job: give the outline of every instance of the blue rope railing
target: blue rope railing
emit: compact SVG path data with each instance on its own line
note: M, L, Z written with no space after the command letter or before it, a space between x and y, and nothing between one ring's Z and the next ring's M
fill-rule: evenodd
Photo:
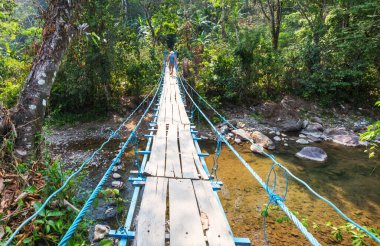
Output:
M131 113L119 126L116 130L111 133L106 141L102 143L100 147L95 151L93 152L91 156L84 161L75 172L70 175L59 189L58 189L49 196L37 211L25 220L23 222L12 234L9 238L4 245L7 246L12 242L15 237L25 225L26 225L41 213L43 210L51 200L53 198L59 193L64 190L70 181L75 177L84 169L87 164L91 162L94 158L110 141L116 137L122 128L134 115L144 104L149 98L156 89L156 95L161 84L163 79L164 73L164 69L163 69L160 78L156 81L158 82L154 87L148 94L141 102Z
M285 213L301 232L307 238L311 244L315 246L319 246L320 244L298 219L286 206L283 202L282 198L276 194L274 192L261 178L244 159L233 147L223 135L218 131L214 125L201 109L191 96L185 87L181 79L178 79L183 89L189 98L197 109L197 110L211 127L219 139L220 137L224 142L235 155L239 160L248 170L255 178L259 183L267 192L269 196Z
M249 138L245 138L258 149L259 149L261 153L272 160L275 165L282 169L291 177L308 189L315 196L323 201L331 207L347 221L352 224L357 228L364 232L376 242L380 244L380 239L368 230L351 219L340 210L337 206L327 199L312 189L307 183L296 176L291 172L283 165L277 161L274 157L268 153L260 146L253 142L253 140ZM191 90L212 110L222 119L223 123L227 124L232 128L236 130L238 129L233 125L213 107L181 76L180 80L183 87L184 88L183 80Z
M140 126L151 107L157 96L158 92L164 78L161 76L161 80L159 84L158 88L151 101L133 130L130 134L128 138L123 145L121 149L117 155L113 160L113 161L92 193L73 222L68 230L59 243L58 246L65 246L70 238L74 233L79 224L89 208L91 207L92 203L96 198L99 192L111 173L113 168L120 159L125 150L128 146L131 141L136 137L135 135Z

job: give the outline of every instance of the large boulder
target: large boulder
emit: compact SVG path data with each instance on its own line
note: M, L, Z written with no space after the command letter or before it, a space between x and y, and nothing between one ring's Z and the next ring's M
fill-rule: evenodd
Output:
M335 135L346 135L350 133L344 128L342 127L340 128L328 128L324 130L323 134L328 137Z
M324 131L324 135L328 138L327 139L332 141L335 143L351 147L355 147L360 145L360 141L358 136L348 131L344 128L329 128Z
M275 145L271 139L262 133L257 131L255 131L251 133L251 137L255 143L263 148L271 150L275 149Z
M360 145L360 142L359 137L353 134L348 134L346 135L335 135L331 136L332 141L335 143L340 144L346 146L352 147L356 147Z
M306 132L322 132L323 130L323 126L319 123L310 123L310 125L309 123L305 129Z
M296 143L305 145L310 143L309 142L309 141L303 138L301 138L297 140Z
M263 151L265 151L264 148L257 144L253 144L250 146L250 150L255 153L259 154L263 154Z
M238 136L241 140L245 141L249 139L250 139L250 134L246 131L243 129L235 129L237 130L232 130L232 133L236 135L234 136Z
M325 139L325 137L323 134L323 126L319 123L310 123L300 132L304 135L305 135L311 140L315 142L317 142Z
M300 158L305 159L311 160L319 162L324 162L327 160L327 156L326 152L322 149L317 147L304 147L302 150L297 153L296 152L296 156Z
M304 122L300 119L298 118L294 118L288 117L284 119L279 120L281 121L276 125L281 129L286 132L290 132L297 131L301 130L303 123Z

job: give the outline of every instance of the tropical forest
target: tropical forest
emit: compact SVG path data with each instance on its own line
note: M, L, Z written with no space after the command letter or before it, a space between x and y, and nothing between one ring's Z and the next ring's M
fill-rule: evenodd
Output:
M0 0L0 246L46 245L143 246L232 245L380 245L380 0Z

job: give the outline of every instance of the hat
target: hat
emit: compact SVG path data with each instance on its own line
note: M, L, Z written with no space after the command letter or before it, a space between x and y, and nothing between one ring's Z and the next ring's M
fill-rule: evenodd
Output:
M174 54L174 52L172 51L170 51L170 54Z

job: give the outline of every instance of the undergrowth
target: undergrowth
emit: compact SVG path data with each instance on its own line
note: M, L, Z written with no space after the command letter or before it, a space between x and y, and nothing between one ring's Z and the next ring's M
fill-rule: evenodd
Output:
M1 148L2 156L0 170L0 196L1 200L0 207L0 245L3 245L20 224L39 209L48 196L61 186L71 171L66 171L62 169L62 163L51 158L46 150L40 158L28 163L19 163L15 160L10 163L5 163L5 161L10 161L9 154L13 149L11 140L6 140L5 148ZM38 216L25 226L15 238L11 245L56 245L63 234L67 230L78 213L72 207L81 207L80 202L73 200L75 189L75 183L70 182L68 186L60 193L50 201L48 205L40 212ZM87 227L90 222L85 220L79 226L75 234L69 242L69 245L81 245L85 242L88 235Z

